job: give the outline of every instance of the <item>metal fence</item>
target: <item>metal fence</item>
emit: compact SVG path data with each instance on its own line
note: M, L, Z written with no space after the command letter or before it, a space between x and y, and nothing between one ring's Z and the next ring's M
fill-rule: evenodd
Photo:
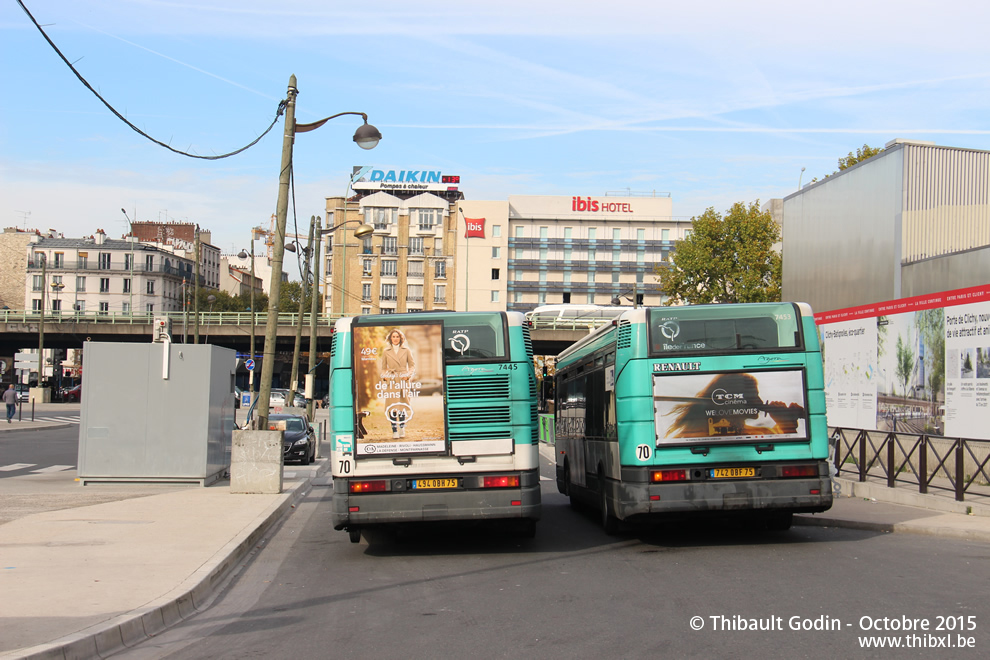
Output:
M865 482L869 478L878 478L886 481L887 486L893 488L898 484L910 484L917 487L919 493L926 494L931 490L951 491L957 501L965 501L966 494L990 499L990 441L977 439L953 438L922 433L902 433L873 430L834 428L830 432L835 466L839 476L850 473L857 475L859 482Z
M195 313L191 312L187 315L180 311L148 313L144 312L96 311L79 312L70 310L60 311L45 310L44 324L65 323L69 324L84 323L99 323L128 325L151 324L155 318L167 317L172 319L173 323L180 323L187 317L190 324L195 323ZM223 325L250 325L252 312L199 312L200 325L207 324L214 326ZM41 319L40 311L0 310L0 323L39 323ZM277 314L278 325L293 326L299 324L298 311ZM317 324L333 325L340 316L339 314L317 314ZM264 326L267 321L267 312L259 312L255 314L255 325ZM310 324L311 314L304 312L301 325L307 328Z

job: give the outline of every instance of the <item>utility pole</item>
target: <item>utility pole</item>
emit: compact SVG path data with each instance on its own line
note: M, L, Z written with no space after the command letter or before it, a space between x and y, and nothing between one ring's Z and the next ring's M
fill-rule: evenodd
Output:
M39 334L38 374L36 387L41 388L42 386L44 359L43 355L44 349L44 329L47 280L46 264L47 264L46 254L40 251L37 255L41 258L42 264L41 301L40 311Z
M317 353L317 317L319 310L319 287L320 277L324 269L321 259L321 217L313 216L315 223L315 242L313 254L313 282L311 306L309 352L308 369L306 378L307 390L315 396L315 388L308 385L314 378ZM312 421L314 413L315 402L312 397L307 404L307 416ZM317 443L317 457L319 457L319 443Z
M195 231L194 245L195 261L194 303L194 311L195 315L194 322L194 344L199 344L199 293L200 271L200 238L199 227L197 223Z
M274 367L278 317L278 309L284 251L285 233L292 155L295 133L295 101L298 91L296 85L296 77L291 74L287 92L282 155L276 211L276 230L273 242L272 265L263 359L259 399L256 407L258 423L257 428L264 430L268 429L269 401Z
M291 384L289 390L289 398L286 405L293 406L298 380L299 362L302 328L304 318L305 302L310 274L310 257L313 245L316 216L311 216L311 222L309 231L304 263L304 273L302 273L302 289L298 309L291 375ZM310 351L312 355L312 345Z

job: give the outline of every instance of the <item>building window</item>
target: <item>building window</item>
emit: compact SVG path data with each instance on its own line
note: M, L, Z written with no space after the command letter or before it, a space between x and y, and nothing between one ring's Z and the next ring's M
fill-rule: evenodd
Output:
M373 275L373 259L362 259L362 276L369 277Z
M408 284L407 287L407 300L412 301L423 301L423 284Z
M596 250L592 249L588 249L588 262L593 263L596 261Z
M446 261L435 261L435 270L434 277L437 279L446 279Z
M104 315L109 313L109 302L99 302L99 314Z
M514 292L513 297L513 302L516 303L521 303L522 301L522 292Z
M664 242L669 240L670 229L662 229L661 232L661 238Z
M595 304L595 294L593 293L588 293L587 296L587 304Z
M540 248L539 253L539 258L541 262L546 262L548 258L548 248Z
M397 261L389 259L390 260L381 260L381 275L386 276L395 277L397 274Z
M76 276L76 292L84 292L86 289L86 277L82 276Z
M123 293L130 293L131 291L132 280L129 278L123 278Z
M492 247L492 258L495 259L499 259L500 257L500 247Z
M571 261L572 257L572 250L569 246L563 250L563 258L565 262L567 262Z
M155 284L154 280L149 280L147 283L146 289L146 293L152 295L156 294L155 293Z
M439 303L446 304L446 285L434 285L434 303Z
M501 225L492 225L492 236L493 238L497 238L501 237Z
M380 311L381 314L394 314L396 310L392 308L381 308Z
M420 278L424 276L424 261L408 261L407 264L407 272L408 276L412 277L416 277Z
M154 312L154 304L149 302L146 306L146 311L149 315L150 314Z
M541 285L545 285L547 282L547 272L545 271L540 271L539 274L539 280L538 280Z
M590 283L594 283L595 281L595 277L596 273L593 271L589 271L587 274L587 282Z
M613 233L612 237L613 241L620 241L621 239L621 229L619 228L613 228Z
M690 229L686 229L684 232L684 238L685 240L689 238L691 236L692 232L692 230Z
M443 242L442 238L434 238L434 244L433 248L434 252L434 255L441 255L443 252Z
M122 304L122 311L125 313L129 313L131 312L131 308L130 303L126 302L125 302L123 303Z
M639 228L637 230L637 240L640 241L644 241L645 239L645 229Z
M32 311L35 312L40 312L41 310L41 300L39 299L32 299Z
M110 278L100 278L100 293L110 293Z
M434 226L440 224L441 212L437 209L416 209L415 211L418 218L419 229L423 231L433 230Z
M63 268L65 260L64 257L64 253L56 252L54 255L54 268Z
M389 255L398 255L397 241L397 237L383 237L382 246L382 253Z
M361 313L365 315L371 314L371 307L366 306L361 308Z
M397 297L397 284L381 284L381 294L380 299L384 301L395 301Z
M43 277L40 275L33 275L32 280L32 291L41 291L43 288Z
M613 271L611 275L612 275L612 283L614 284L618 284L620 280L620 273L617 271Z
M146 255L145 264L145 272L154 272L154 255Z
M539 238L544 240L548 238L548 227L542 225L539 229Z
M572 228L570 227L565 227L564 230L564 240L568 240L572 239Z
M362 301L371 301L371 289L372 285L370 283L362 284Z
M410 307L406 310L410 313L418 313L424 311L420 308L414 308Z
M595 240L596 238L596 228L594 227L589 227L588 230L588 239L591 240Z
M571 303L571 293L569 292L563 292L562 297L562 303L567 304Z
M492 290L491 293L491 302L499 302L499 291L497 290Z
M491 272L492 272L492 280L499 280L500 278L500 269L496 268L493 268Z
M538 300L537 304L539 305L543 305L547 304L546 301L546 293L545 291L542 291L538 292Z
M566 284L570 284L571 282L571 272L568 271L563 273L563 283Z
M519 225L518 224L515 228L515 237L518 238L523 238L524 236L524 227Z
M517 281L522 281L524 280L523 271L519 270L515 270L514 273L515 277L513 278Z
M76 312L81 312L79 313L85 312L85 300L79 300L74 303L73 308Z
M424 241L422 237L411 237L409 240L409 251L408 249L410 255L424 255Z
M362 249L362 254L368 255L373 254L373 245L371 237L368 237L363 240Z
M105 270L110 269L111 265L111 253L100 252L99 255L99 268Z
M396 208L367 207L365 210L365 222L372 225L376 231L387 231L396 220L397 212Z
M88 252L79 252L77 256L77 267L80 269L88 269Z

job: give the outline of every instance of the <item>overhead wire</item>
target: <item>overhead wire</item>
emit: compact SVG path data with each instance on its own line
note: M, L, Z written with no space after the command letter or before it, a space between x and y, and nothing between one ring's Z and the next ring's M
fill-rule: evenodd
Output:
M130 128L146 139L174 153L192 158L207 160L217 160L227 158L239 154L256 145L271 131L284 111L287 105L287 100L280 101L275 117L269 127L255 139L243 147L227 153L217 155L207 156L191 153L177 149L149 135L126 118L96 91L59 49L30 12L22 0L16 0L22 9L50 46L83 85L113 114Z

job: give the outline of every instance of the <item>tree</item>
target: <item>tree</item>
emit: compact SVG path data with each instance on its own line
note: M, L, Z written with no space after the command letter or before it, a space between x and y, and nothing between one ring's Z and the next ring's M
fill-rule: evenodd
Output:
M904 398L908 396L907 384L912 374L914 365L914 355L910 345L910 338L906 343L899 334L896 345L896 374L898 379L902 385Z
M292 281L281 283L279 295L279 309L280 313L298 313L299 301L302 296L302 282ZM312 288L307 293L303 305L304 313L309 313L311 306L311 302Z
M863 148L858 148L855 154L849 152L847 156L838 159L838 170L829 175L825 175L825 179L833 175L869 158L879 154L885 150L882 148L874 148L864 143ZM820 180L816 177L810 182L814 183Z
M926 370L928 374L928 384L931 395L931 401L935 404L939 392L943 386L945 367L945 337L944 314L943 309L930 309L917 312L915 316L915 324L921 334L923 343L926 347L925 354Z
M747 206L741 202L734 204L724 218L711 207L700 216L692 219L692 232L687 238L678 241L668 263L656 266L654 273L659 277L662 292L668 296L666 304L671 305L683 302L692 304L779 301L781 296L781 256L773 247L780 239L780 230L769 212L760 212L758 200Z

